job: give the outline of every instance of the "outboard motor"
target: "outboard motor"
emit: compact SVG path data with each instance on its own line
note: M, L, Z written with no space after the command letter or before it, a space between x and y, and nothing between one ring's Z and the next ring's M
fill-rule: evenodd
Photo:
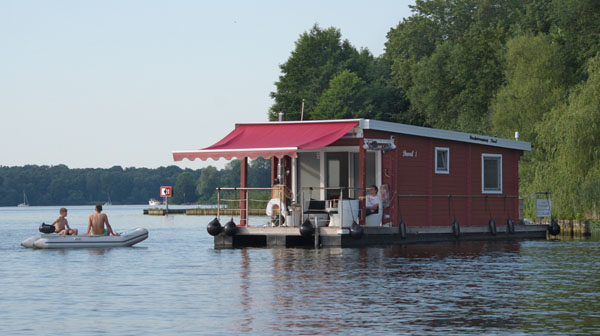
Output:
M223 229L218 219L216 217L208 223L207 227L207 231L211 236L215 236L221 233Z
M559 234L560 232L560 227L557 222L553 219L551 217L551 221L547 229L549 234L555 236Z
M224 231L227 236L234 236L237 232L237 227L233 220L233 218L231 218L230 221L227 222L224 227Z
M46 233L46 234L50 233L54 233L55 231L55 226L53 225L51 225L43 223L39 226L39 231L42 233Z
M352 238L356 239L360 239L362 236L364 232L364 230L362 226L360 226L355 220L351 226L350 230L350 234Z

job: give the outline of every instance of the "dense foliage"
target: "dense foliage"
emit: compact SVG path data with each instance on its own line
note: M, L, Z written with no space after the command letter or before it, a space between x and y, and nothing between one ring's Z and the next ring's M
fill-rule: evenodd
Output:
M316 25L300 36L288 60L281 65L281 75L272 96L274 103L269 112L269 119L276 120L278 112L285 112L285 120L300 120L301 100L305 101L304 119L369 118L511 138L519 130L521 140L531 142L533 149L521 159L521 196L527 197L537 190L553 192L555 212L562 217L597 216L600 182L600 80L600 0L416 0L412 14L388 32L385 53L376 58L366 49L357 50L334 28L323 29Z
M183 169L175 166L161 167L156 169L140 168L124 168L117 166L107 169L71 169L64 165L50 166L42 166L30 165L22 167L12 167L0 166L0 185L3 191L0 195L0 206L14 206L23 202L25 192L30 205L71 205L102 204L110 200L114 204L147 204L149 198L159 198L159 186L173 186L173 197L169 202L178 203L212 203L216 198L215 187L239 187L239 160L233 160L224 169L218 170L211 166L197 170ZM270 186L270 161L260 158L249 163L249 186L264 187Z

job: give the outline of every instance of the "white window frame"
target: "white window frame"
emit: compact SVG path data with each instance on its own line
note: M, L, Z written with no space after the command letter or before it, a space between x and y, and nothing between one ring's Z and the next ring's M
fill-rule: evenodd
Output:
M435 151L434 155L435 155L434 159L434 163L435 173L438 174L449 174L450 170L450 149L447 147L435 147ZM438 151L443 151L447 152L447 170L438 170Z
M481 161L481 172L482 194L502 194L503 185L502 160L502 154L491 154L483 153ZM499 159L499 169L498 174L499 190L485 190L485 182L484 180L485 176L484 171L485 167L484 163L486 158L490 158Z

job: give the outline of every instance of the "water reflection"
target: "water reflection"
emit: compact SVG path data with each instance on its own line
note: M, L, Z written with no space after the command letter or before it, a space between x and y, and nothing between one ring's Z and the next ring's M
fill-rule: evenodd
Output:
M110 248L89 248L91 249L87 249L89 255L102 256L106 254L106 253L110 251Z
M242 314L241 319L239 332L251 332L252 328L251 326L253 319L252 317L254 312L252 310L252 297L250 291L251 286L250 271L250 262L249 251L246 249L240 251L241 255L240 282L240 305Z
M553 290L551 283L569 283L569 270L558 266L566 261L549 259L541 264L529 262L545 257L531 254L536 242L480 242L456 242L383 248L347 249L269 249L273 261L266 289L260 290L254 281L249 281L249 271L256 264L247 250L241 250L240 287L240 304L243 314L254 315L241 320L240 332L269 330L274 334L302 333L310 330L325 334L373 333L396 330L411 334L453 333L466 334L495 333L517 334L526 331L531 334L548 323L544 317L551 311L562 316L555 327L562 332L568 331L578 322L577 328L595 328L590 321L599 315L583 314L587 318L573 319L563 311L578 312L580 318L592 300L598 300L597 294L589 290L587 303L573 306L569 299L561 296L581 292L580 284L573 282L561 291ZM252 294L251 290L258 290L263 295ZM548 306L560 308L543 311ZM261 314L257 314L257 306L262 307ZM581 260L585 265L593 260ZM538 242L544 246L549 242ZM560 301L566 302L561 308Z

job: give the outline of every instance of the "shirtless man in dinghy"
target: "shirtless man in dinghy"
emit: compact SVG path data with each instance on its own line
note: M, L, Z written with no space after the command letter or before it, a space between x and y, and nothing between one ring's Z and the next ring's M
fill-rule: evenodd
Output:
M101 213L102 211L102 205L98 204L95 208L95 212L89 215L87 231L86 234L89 236L109 236L109 234L115 236L120 236L120 234L113 232L112 228L110 225L106 214Z

